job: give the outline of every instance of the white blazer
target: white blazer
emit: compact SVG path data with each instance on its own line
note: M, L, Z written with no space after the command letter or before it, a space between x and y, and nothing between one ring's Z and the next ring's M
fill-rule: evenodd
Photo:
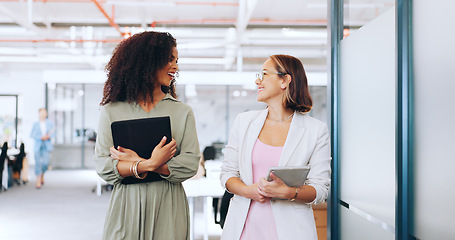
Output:
M295 112L289 130L279 162L279 166L303 166L307 165L311 167L306 184L313 186L316 190L316 198L312 203L316 204L322 202L327 198L330 185L330 176L331 172L330 163L330 139L328 129L326 124L305 114ZM226 181L232 177L237 177L247 185L253 184L252 167L252 152L254 144L263 126L268 113L268 109L258 111L252 111L244 113L238 115L231 130L229 141L225 149L220 178L222 186L225 187ZM313 213L311 205L287 200L271 201L272 210L275 220L278 238L284 240L300 239L305 240L317 240L317 236ZM221 239L226 240L236 240L240 238L250 205L250 199L235 194L231 200Z

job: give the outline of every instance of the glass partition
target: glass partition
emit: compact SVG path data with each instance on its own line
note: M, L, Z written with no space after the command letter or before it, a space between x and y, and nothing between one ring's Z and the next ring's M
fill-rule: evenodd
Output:
M4 142L8 142L8 148L17 147L17 140L18 118L17 114L18 108L17 104L18 102L18 95L0 95L0 142L3 145Z
M387 11L391 8L395 6L395 0L344 0L343 18L344 28L344 37L348 36L356 31L360 28L372 21Z
M325 86L310 86L310 94L312 98L313 102L313 107L309 114L311 116L326 123L328 122L327 101L327 87Z
M192 107L195 117L199 143L201 148L212 145L213 142L220 142L224 145L227 139L226 130L228 127L228 115L226 110L228 107L228 92L225 86L195 85L178 85L178 87L184 89L184 91L179 91L178 95L179 99L183 101Z
M393 5L386 8L373 7L378 13L375 18L355 23L349 21L350 15L365 13L371 11L370 7L376 6L375 1L347 1L344 6L346 28L355 27L357 31L352 31L341 40L340 53L339 115L339 122L340 195L341 204L340 217L341 239L365 239L376 240L394 239L395 211L395 108L396 101L395 92L396 67L395 34L395 9Z
M55 148L52 155L51 164L54 168L74 169L81 168L91 168L95 166L92 160L99 113L99 105L102 95L102 84L48 84L49 119L53 121L56 127Z

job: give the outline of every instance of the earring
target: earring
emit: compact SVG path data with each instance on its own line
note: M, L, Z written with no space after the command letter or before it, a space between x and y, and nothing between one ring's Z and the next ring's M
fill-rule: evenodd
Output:
M281 86L281 89L284 90L286 89L286 86Z

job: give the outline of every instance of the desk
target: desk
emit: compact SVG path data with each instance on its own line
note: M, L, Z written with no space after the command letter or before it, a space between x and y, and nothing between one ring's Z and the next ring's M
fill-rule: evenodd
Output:
M205 223L204 230L204 240L208 240L208 221L211 216L211 210L212 204L208 204L210 203L213 197L222 197L225 190L221 187L219 179L209 178L204 178L196 180L188 180L183 182L183 186L185 190L189 202L190 220L190 239L194 240L194 210L195 198L199 197L203 197L203 201L204 223Z
M84 142L84 152L82 153L82 143L66 144L54 144L54 149L52 153L50 165L56 169L78 169L82 168L87 169L95 169L95 162L93 159L95 144L94 142Z

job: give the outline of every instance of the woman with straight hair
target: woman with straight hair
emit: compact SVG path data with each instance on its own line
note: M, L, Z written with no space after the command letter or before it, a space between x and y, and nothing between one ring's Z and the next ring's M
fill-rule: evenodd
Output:
M255 82L258 88L257 100L267 104L267 108L263 110L246 112L238 115L231 130L229 141L225 150L220 179L223 186L230 192L235 194L230 204L221 239L226 240L245 240L249 239L274 240L290 240L294 239L305 240L317 240L317 234L311 204L317 204L326 200L330 185L330 142L328 129L326 124L311 117L307 113L312 109L312 102L305 72L302 63L297 58L286 55L272 55L263 65L262 70L258 74ZM272 173L268 176L268 169L275 166L310 166L310 171L304 185L297 187L289 187L279 178ZM271 177L271 181L267 181L266 177Z
M190 240L189 208L182 182L196 174L200 157L200 152L192 108L176 99L175 88L175 78L178 72L178 56L176 41L171 34L162 32L142 32L122 41L117 47L107 66L108 78L105 83L95 150L96 172L109 184L114 185L104 227L103 239L108 240L118 239L151 240L159 239L178 240ZM111 128L111 123L115 121L157 117L170 116L172 140L166 144L166 137L162 138L161 142L154 148L150 158L146 159L140 157L132 150L120 147L114 149ZM151 172L159 174L161 180L129 184L125 184L121 181L128 176L141 179Z

